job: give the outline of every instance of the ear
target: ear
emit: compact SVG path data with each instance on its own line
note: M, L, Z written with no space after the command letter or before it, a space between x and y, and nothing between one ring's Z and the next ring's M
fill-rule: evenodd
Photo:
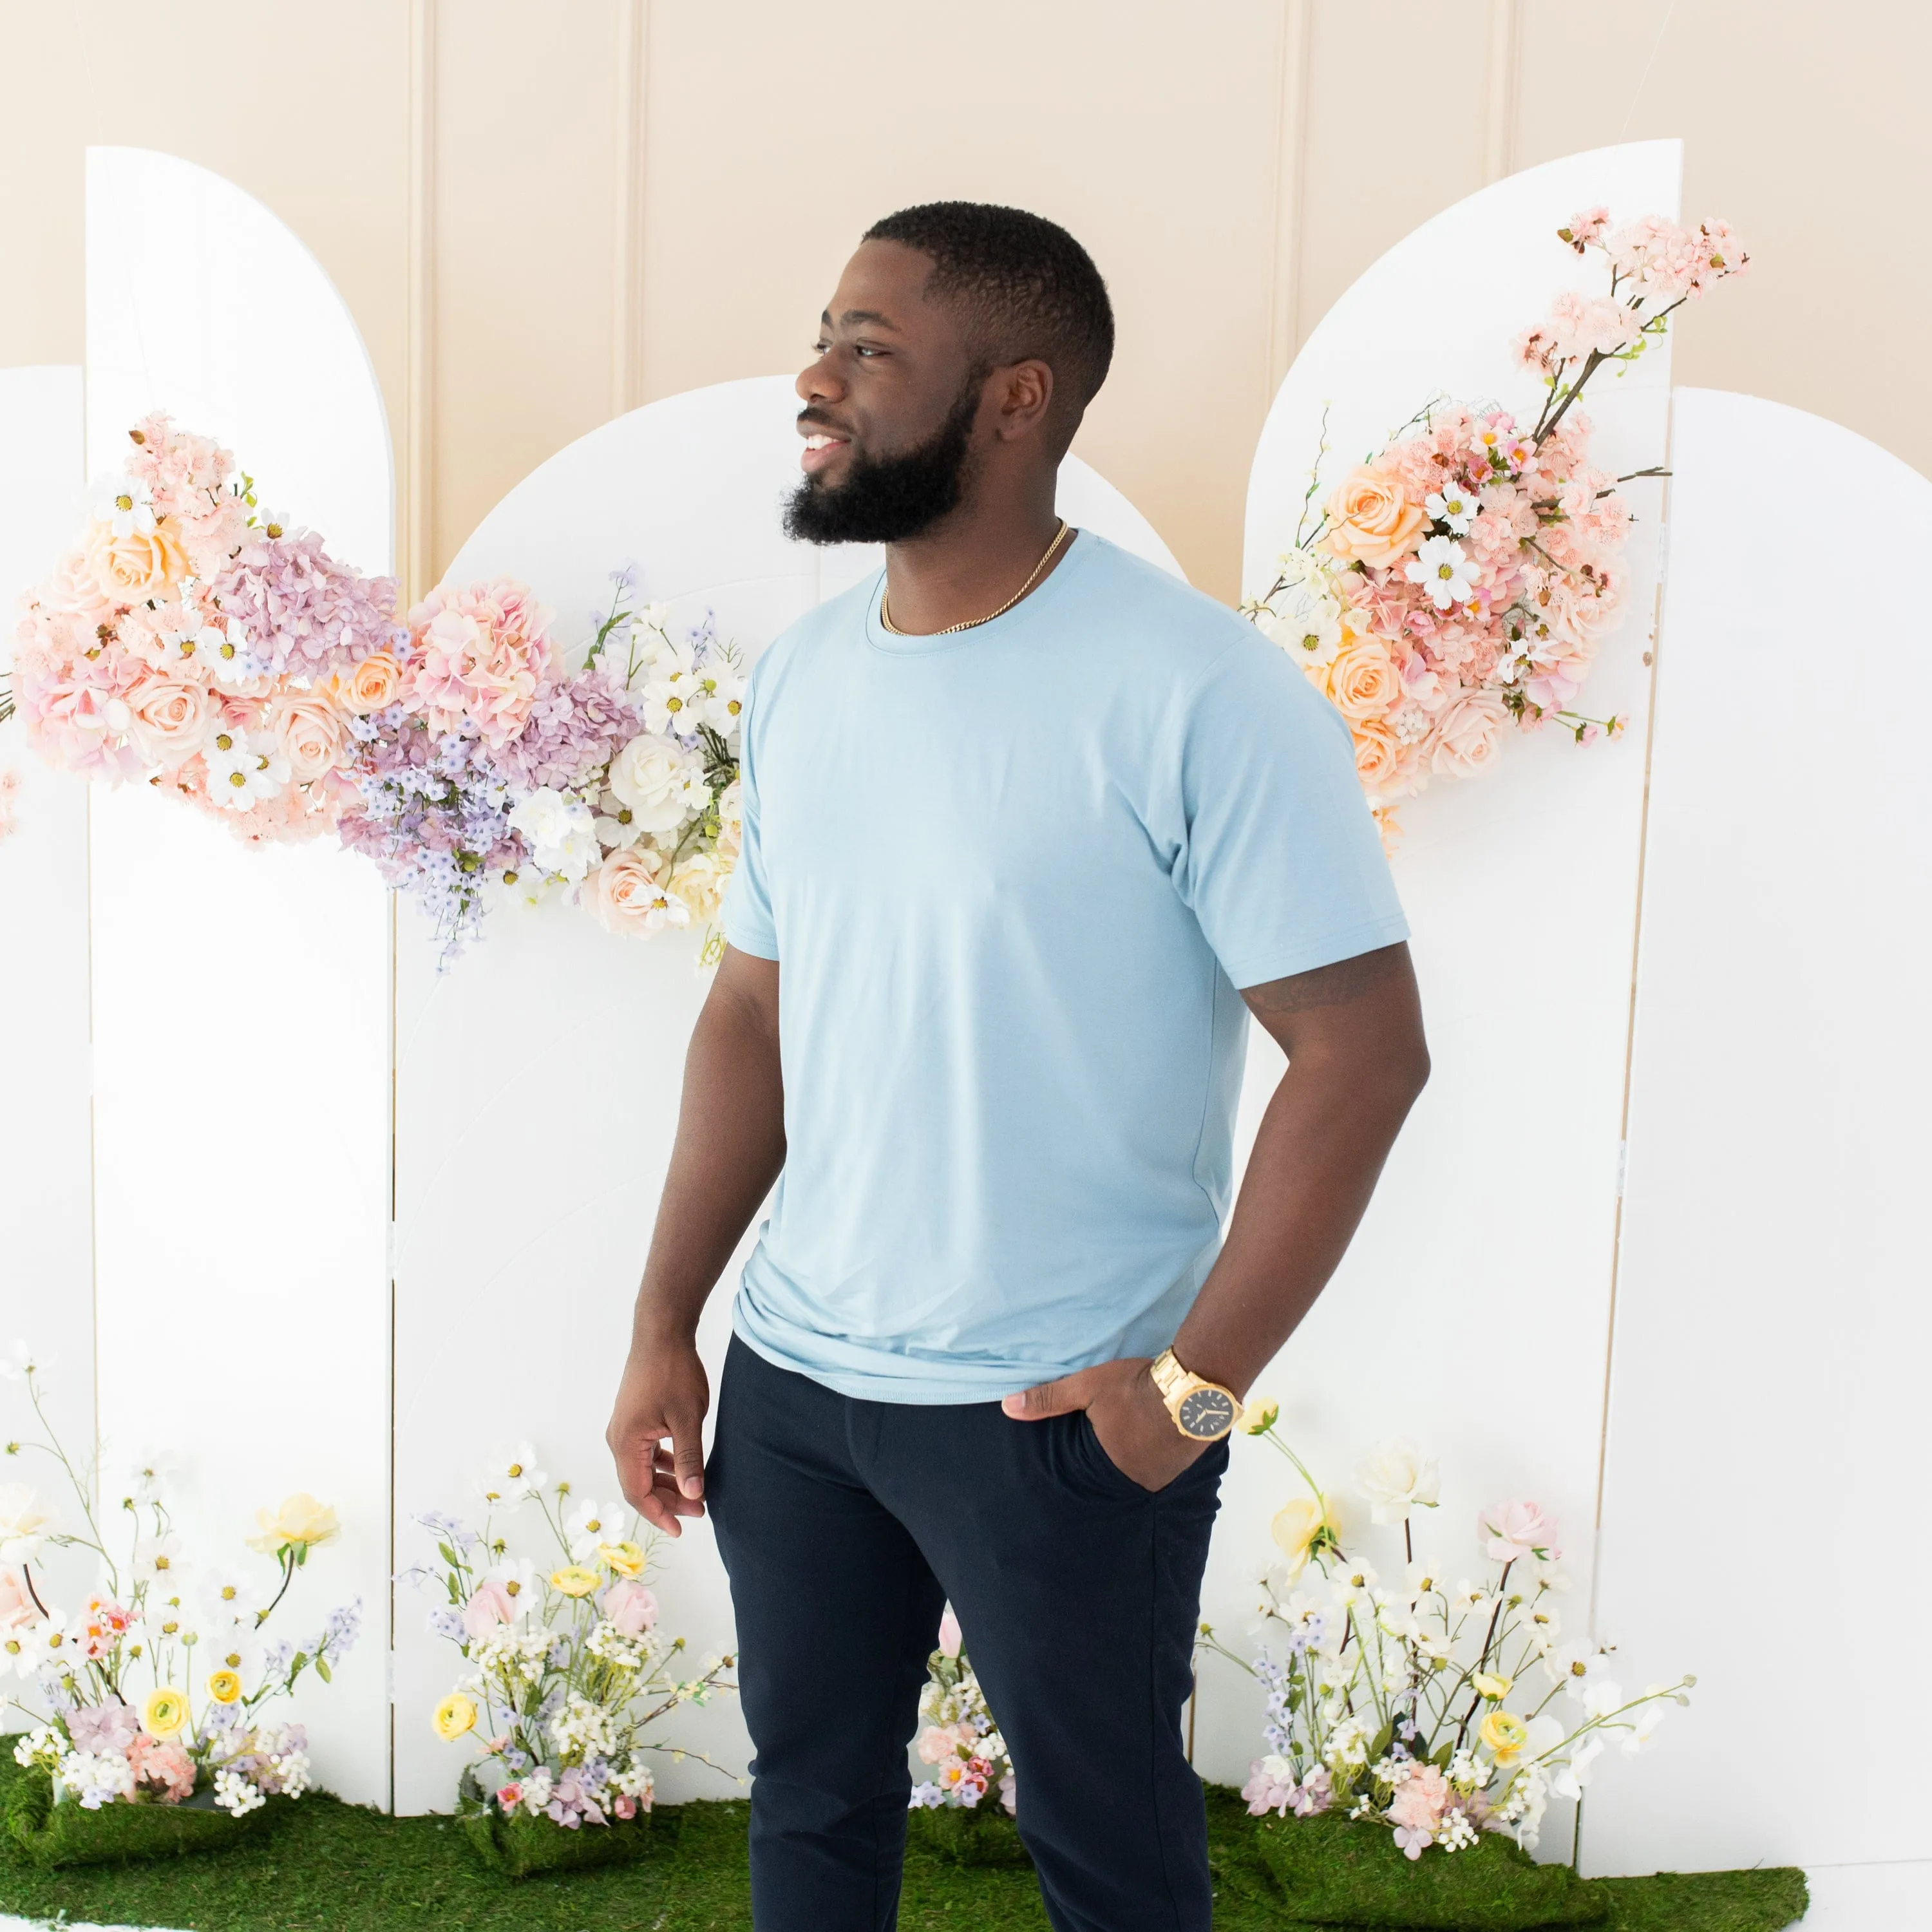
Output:
M1049 365L1036 358L994 370L988 378L988 392L997 400L994 427L995 436L1001 441L1013 441L1039 432L1050 413L1054 390L1054 377Z

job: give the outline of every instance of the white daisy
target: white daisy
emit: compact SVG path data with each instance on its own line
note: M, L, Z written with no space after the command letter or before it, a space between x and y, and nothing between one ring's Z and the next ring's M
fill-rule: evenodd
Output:
M1458 536L1466 534L1480 506L1474 492L1451 482L1426 498L1425 506L1435 520L1444 524Z
M478 1486L482 1498L493 1509L512 1510L540 1493L549 1479L537 1464L535 1449L528 1441L519 1442L495 1459Z
M94 487L91 512L95 520L110 524L116 537L151 533L157 524L149 486L142 480L124 474L104 479Z
M272 734L248 732L226 723L212 734L203 754L208 771L208 792L212 801L226 808L243 812L278 797L291 779L291 767Z
M1473 594L1472 570L1462 548L1447 537L1430 537L1420 545L1416 557L1405 568L1407 579L1424 587L1437 610L1444 610L1468 602Z
M178 1586L190 1563L183 1553L182 1539L175 1534L142 1536L136 1543L134 1558L134 1572L137 1579L145 1579L168 1587L171 1591Z
M589 1497L578 1502L566 1517L564 1527L573 1559L580 1563L594 1559L598 1544L620 1540L625 1534L626 1513L622 1504L604 1506Z

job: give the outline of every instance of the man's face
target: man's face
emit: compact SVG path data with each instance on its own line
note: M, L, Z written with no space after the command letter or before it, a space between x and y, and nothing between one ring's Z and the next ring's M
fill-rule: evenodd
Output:
M968 482L983 376L952 313L923 294L932 263L927 256L894 242L864 243L848 265L821 323L816 359L798 378L804 478L787 503L786 526L793 536L812 542L894 542L915 536L958 506Z

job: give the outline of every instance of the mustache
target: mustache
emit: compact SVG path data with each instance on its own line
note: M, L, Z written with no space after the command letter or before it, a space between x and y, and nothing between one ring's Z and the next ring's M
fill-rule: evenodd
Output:
M848 426L842 424L818 410L808 406L800 412L796 419L799 424L813 426L842 436L850 437L852 434Z

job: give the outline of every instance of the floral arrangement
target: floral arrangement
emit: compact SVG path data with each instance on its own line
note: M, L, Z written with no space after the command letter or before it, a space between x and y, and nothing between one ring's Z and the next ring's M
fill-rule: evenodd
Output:
M364 577L329 556L318 536L259 508L254 484L226 451L154 414L131 428L126 471L98 484L80 546L26 596L16 638L14 694L31 740L54 763L89 776L162 787L255 842L331 836L369 857L438 925L448 956L469 937L492 896L570 890L613 932L647 934L712 919L739 848L736 736L746 686L740 654L709 622L674 640L662 607L633 610L634 573L626 570L579 664L554 636L551 614L512 579L437 590L399 620L394 579Z
M1438 1465L1406 1438L1382 1445L1370 1460L1360 1479L1375 1525L1401 1525L1402 1568L1385 1581L1371 1564L1345 1551L1334 1505L1276 1431L1274 1404L1252 1404L1241 1423L1286 1456L1306 1486L1275 1516L1271 1533L1283 1560L1263 1579L1260 1617L1284 1634L1280 1654L1265 1649L1252 1664L1224 1647L1204 1624L1203 1643L1255 1675L1267 1690L1266 1754L1254 1763L1243 1792L1254 1816L1330 1814L1386 1825L1412 1861L1433 1845L1450 1854L1474 1846L1483 1832L1508 1833L1524 1850L1534 1846L1549 1796L1578 1797L1596 1758L1613 1742L1634 1753L1696 1682L1691 1676L1629 1696L1612 1676L1611 1648L1586 1637L1565 1637L1558 1598L1568 1587L1552 1522L1534 1502L1514 1500L1482 1513L1478 1528L1482 1553L1494 1574L1452 1581L1441 1563L1414 1556L1413 1512L1438 1505ZM1312 1566L1328 1585L1319 1594L1298 1588Z
M334 1512L303 1493L260 1512L250 1546L271 1559L274 1587L226 1568L208 1572L194 1588L193 1564L174 1528L153 1468L136 1469L118 1498L125 1522L119 1539L104 1533L86 1473L76 1468L46 1420L40 1366L22 1344L0 1371L24 1383L46 1440L8 1444L6 1454L44 1453L58 1463L77 1507L81 1528L63 1532L52 1508L24 1482L0 1484L0 1676L32 1684L43 1709L14 1692L7 1700L36 1722L14 1747L16 1762L47 1774L57 1800L91 1810L122 1804L178 1805L201 1796L238 1820L277 1796L298 1798L310 1784L306 1736L302 1724L268 1722L266 1707L291 1692L307 1669L326 1682L360 1631L360 1602L329 1611L320 1630L301 1644L262 1634L313 1550L334 1540L339 1527ZM77 1614L55 1606L42 1554L47 1547L92 1551L98 1576Z
M468 1667L432 1714L434 1730L446 1741L475 1738L480 1754L466 1769L462 1787L506 1818L542 1817L570 1830L629 1820L652 1809L655 1784L646 1754L704 1756L649 1737L652 1727L680 1705L704 1705L717 1690L732 1690L730 1656L704 1658L688 1677L675 1674L686 1642L659 1632L658 1600L646 1582L655 1538L643 1534L634 1512L575 1498L568 1481L550 1484L527 1444L502 1460L480 1486L485 1510L480 1532L445 1513L417 1519L436 1540L436 1561L412 1573L446 1599L429 1617L430 1631L457 1646ZM550 1551L544 1564L514 1553L496 1521L527 1504L536 1505Z
M1612 226L1606 208L1582 212L1556 234L1578 256L1598 255L1608 269L1607 293L1564 292L1514 346L1519 365L1540 380L1543 401L1528 424L1500 406L1432 400L1316 504L1324 435L1292 547L1282 554L1275 581L1244 611L1292 656L1349 721L1360 777L1388 843L1399 836L1396 806L1437 777L1472 777L1491 766L1507 732L1558 725L1583 744L1622 730L1619 718L1594 718L1573 709L1600 641L1620 616L1628 582L1622 559L1633 514L1618 486L1659 468L1611 477L1590 463L1591 423L1575 404L1602 368L1627 367L1665 334L1675 310L1746 267L1749 259L1727 222L1713 218L1691 231L1652 215Z
M910 1799L911 1809L976 1808L989 1790L997 1790L1000 1804L1009 1816L1016 1810L1016 1780L1007 1750L962 1647L961 1628L950 1608L942 1619L939 1646L928 1659L929 1682L922 1691L919 1708L925 1724L916 1743L920 1760L935 1768L934 1776L915 1785Z

